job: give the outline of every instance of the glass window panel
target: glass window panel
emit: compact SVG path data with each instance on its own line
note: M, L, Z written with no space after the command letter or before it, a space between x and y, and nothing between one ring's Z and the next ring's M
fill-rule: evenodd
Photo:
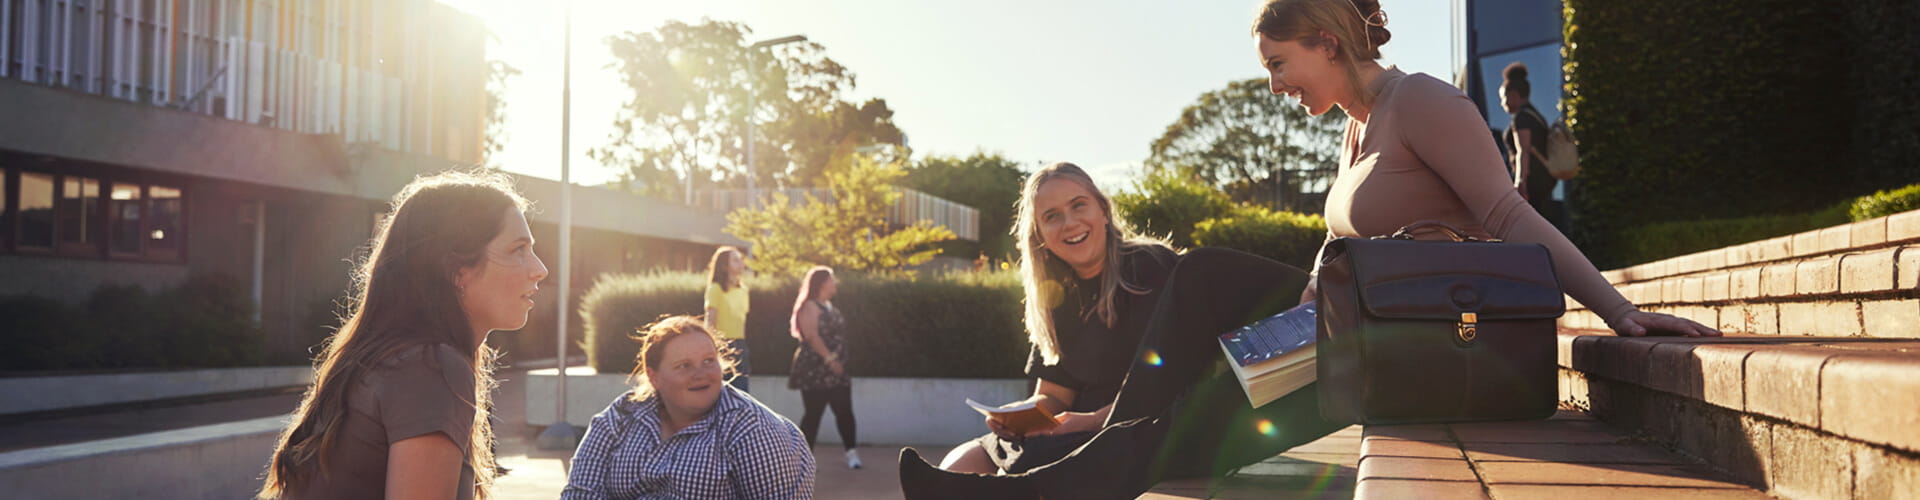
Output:
M122 253L140 253L144 238L142 220L141 186L116 183L112 185L108 210L112 215L110 231L110 247L113 252Z
M183 201L180 189L159 186L149 186L151 212L149 220L148 241L149 249L158 250L177 250L182 236L181 223L183 212Z
M99 212L99 180L69 176L64 178L61 198L55 208L60 241L64 243L86 244L92 242L92 224Z
M28 248L51 249L54 241L54 230L55 184L53 175L25 172L21 176L20 199L18 204L19 212L18 246Z

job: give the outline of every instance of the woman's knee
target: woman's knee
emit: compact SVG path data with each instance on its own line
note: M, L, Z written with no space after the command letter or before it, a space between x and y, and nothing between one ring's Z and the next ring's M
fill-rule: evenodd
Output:
M986 449L976 441L969 441L956 447L946 455L941 464L941 468L947 471L980 474L994 474L999 470L993 463L987 453Z

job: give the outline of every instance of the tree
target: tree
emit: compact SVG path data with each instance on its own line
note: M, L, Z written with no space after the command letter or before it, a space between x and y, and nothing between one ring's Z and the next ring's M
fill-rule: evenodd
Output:
M970 259L983 252L992 257L1004 259L1013 256L1015 243L1010 231L1014 218L1013 208L1019 197L1025 175L1015 162L998 154L976 153L969 157L941 156L928 157L912 164L901 182L903 186L973 207L979 212L979 237L978 242L954 241L943 244L944 254Z
M1319 199L1301 199L1298 193L1323 192L1332 179L1331 171L1338 160L1345 115L1334 111L1318 117L1309 116L1303 108L1270 93L1266 79L1256 78L1231 82L1227 87L1203 94L1153 142L1145 168L1150 173L1165 172L1194 177L1225 190L1236 201L1258 203L1281 209L1318 212Z
M904 144L904 135L891 122L892 111L879 98L857 107L843 100L842 94L856 85L851 71L824 55L824 48L816 43L788 44L765 50L749 48L751 29L740 23L705 20L698 24L669 21L653 32L621 34L607 39L624 82L634 92L616 119L616 132L609 143L589 153L602 163L622 169L622 183L647 194L676 199L689 180L697 186L740 186L749 174L764 187L813 184L834 152L874 143ZM751 117L758 126L754 140L755 165L747 166L746 128Z
M1229 216L1235 204L1215 187L1186 176L1166 171L1152 173L1135 185L1133 190L1113 195L1112 200L1123 218L1137 231L1148 236L1168 238L1175 246L1184 248L1194 246L1193 233L1196 224L1205 220Z
M488 62L488 70L486 87L487 101L484 144L482 150L483 164L497 168L494 155L503 149L506 135L505 122L505 101L501 98L506 86L506 80L521 73L518 69L502 61L494 60Z
M739 209L729 214L725 232L752 244L751 266L762 272L797 275L812 265L828 265L840 270L873 271L892 270L929 261L937 252L931 244L953 239L955 235L946 228L923 220L903 227L890 228L884 216L901 195L892 183L906 174L898 162L881 163L864 154L839 160L825 173L831 200L822 200L807 192L804 203L796 203L783 193L774 193L772 201L759 209Z

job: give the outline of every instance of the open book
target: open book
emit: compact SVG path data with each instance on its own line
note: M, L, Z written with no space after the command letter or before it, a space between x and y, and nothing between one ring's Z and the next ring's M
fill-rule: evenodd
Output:
M1317 320L1316 302L1308 302L1278 314L1255 322L1219 336L1219 341L1233 371L1246 393L1252 406L1261 407L1316 380L1315 347Z
M1060 425L1059 420L1031 401L1015 405L1002 407L982 404L968 398L965 403L982 414L999 422L1009 430L1017 434L1024 435L1032 432L1048 430Z

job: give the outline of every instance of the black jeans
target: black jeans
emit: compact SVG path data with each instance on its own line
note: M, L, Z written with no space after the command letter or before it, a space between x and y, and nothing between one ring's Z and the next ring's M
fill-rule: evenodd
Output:
M830 406L835 416L837 428L846 449L852 450L857 446L856 429L856 422L852 409L850 385L834 388L801 391L804 409L804 413L800 423L800 427L810 448L816 443L819 425L825 409Z
M1345 427L1320 418L1316 385L1309 385L1260 408L1252 408L1236 378L1226 368L1217 335L1295 306L1309 278L1306 272L1271 260L1233 250L1197 249L1184 256L1171 275L1104 428L1086 444L1063 459L1027 473L1047 498L1133 498L1163 479L1224 474L1324 436Z

